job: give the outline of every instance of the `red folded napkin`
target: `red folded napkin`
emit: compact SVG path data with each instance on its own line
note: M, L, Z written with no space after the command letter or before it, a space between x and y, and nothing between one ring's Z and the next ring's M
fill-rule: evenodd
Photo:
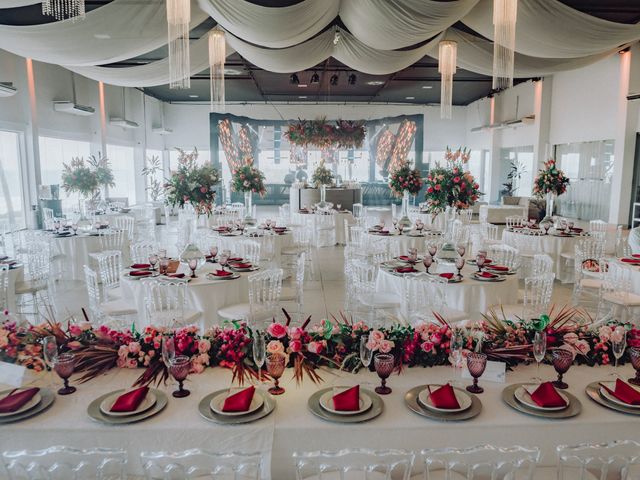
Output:
M110 409L111 412L130 412L136 410L145 398L149 390L149 387L144 386L120 395L116 400Z
M181 279L185 277L185 274L183 273L178 273L174 274L170 274L166 275L167 277L172 278L176 278Z
M584 230L581 228L575 227L571 227L570 230L571 230L578 233L582 232Z
M16 390L0 400L0 413L9 413L17 411L27 403L39 392L39 388L36 387L30 388L16 392Z
M418 271L415 268L411 267L398 267L394 270L398 273L413 273Z
M230 396L225 399L222 411L225 412L244 412L248 410L250 406L255 392L255 388L253 385Z
M640 259L640 254L632 254L632 257L635 258Z
M492 260L490 259L485 259L485 261L484 265L488 265L492 264Z
M398 257L399 260L408 261L410 261L410 258L409 257L405 255L402 255Z
M446 384L435 390L431 391L429 387L429 397L432 403L436 408L447 409L459 409L460 407L459 403L456 398L454 390L450 384Z
M493 265L489 267L491 270L500 271L509 271L509 268L505 266Z
M453 278L454 277L454 273L446 272L448 273L442 273L439 275L440 277L448 279L448 280Z
M129 272L129 275L132 276L145 276L152 275L152 272L147 270L136 270Z
M627 263L640 263L640 258L622 258L621 261Z
M286 231L286 227L274 227L273 230L277 232L282 232Z
M214 276L223 277L232 275L232 272L230 272L222 270L217 270L214 274Z
M235 268L242 269L247 269L252 267L252 264L248 263L233 263L231 266Z
M243 260L243 258L239 257L233 257L228 259L229 262L242 262Z
M142 263L134 263L136 264L132 264L130 268L135 269L143 269L150 268L151 266L150 264Z
M355 386L335 395L332 397L334 409L338 411L357 411L360 409L359 394L359 385Z
M483 272L477 273L476 274L476 275L484 278L497 278L498 276L489 272L481 271Z
M562 407L567 405L564 399L559 394L551 382L544 382L536 388L534 392L530 394L533 401L540 406L545 408Z
M619 379L616 379L615 389L613 390L601 383L599 384L612 395L623 402L630 405L640 405L640 392L623 381Z

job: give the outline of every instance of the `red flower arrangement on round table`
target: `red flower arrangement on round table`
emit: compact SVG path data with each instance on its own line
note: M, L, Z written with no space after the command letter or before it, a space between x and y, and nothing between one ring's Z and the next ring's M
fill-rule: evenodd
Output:
M474 205L482 194L479 190L479 186L474 177L469 171L465 169L470 156L469 150L460 148L455 151L451 151L448 146L445 154L446 166L442 167L438 165L430 170L427 180L427 188L425 196L427 203L427 210L433 214L442 213L448 206L459 210L467 209Z
M240 192L248 192L257 193L261 196L266 195L265 179L265 175L257 168L253 164L253 159L250 157L246 157L243 164L237 167L232 170L232 182L231 186L233 191Z
M542 197L548 193L552 193L558 196L565 193L570 183L569 177L568 179L562 170L558 169L555 160L551 159L544 163L544 168L539 170L537 175L534 180L533 194L538 197Z
M419 170L411 168L407 161L392 172L389 177L389 186L393 194L397 197L403 197L404 191L408 191L410 195L417 195L421 190L423 183Z

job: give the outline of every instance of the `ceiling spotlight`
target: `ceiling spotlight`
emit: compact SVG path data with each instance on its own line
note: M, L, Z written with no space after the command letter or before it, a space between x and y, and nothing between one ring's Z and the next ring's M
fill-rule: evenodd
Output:
M189 98L199 98L199 95L191 94L190 93Z
M434 87L430 85L424 85L423 84L422 89L431 89Z
M355 74L354 75L353 73L348 76L348 84L351 85L355 85L356 83L357 78Z
M381 80L374 80L370 81L367 81L366 84L372 86L379 86L384 85L385 82Z
M413 96L408 96L404 98L407 100L415 100L415 97Z
M300 83L299 78L296 73L292 73L294 74L290 75L290 84L298 85Z
M333 74L330 78L330 85L334 86L338 85L338 78L339 78L337 74Z
M310 84L315 84L319 83L320 79L319 75L315 72L314 72L310 79Z

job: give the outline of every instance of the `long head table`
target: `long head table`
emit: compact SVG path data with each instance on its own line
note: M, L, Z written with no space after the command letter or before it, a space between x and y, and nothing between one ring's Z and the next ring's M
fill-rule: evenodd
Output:
M213 451L256 451L271 452L270 463L271 479L292 480L296 477L291 456L294 451L361 447L377 449L396 448L418 451L424 448L457 446L463 447L481 444L538 446L542 452L542 466L555 465L555 447L560 444L638 438L638 418L606 409L592 402L583 391L588 383L607 378L611 367L574 367L565 376L570 391L582 402L582 413L572 419L552 421L530 416L514 411L501 400L501 393L506 385L480 380L485 392L479 396L483 406L482 412L472 420L456 423L432 421L410 411L404 403L404 395L411 388L421 384L444 382L454 377L452 369L447 367L405 369L401 375L393 375L388 382L394 393L384 397L384 412L368 423L346 425L326 422L314 416L307 408L307 400L319 387L306 379L300 387L291 378L291 371L286 371L281 382L287 393L276 398L278 405L272 414L252 424L228 426L208 422L199 415L197 405L201 398L212 391L229 387L231 372L219 368L206 370L204 374L190 376L187 386L193 394L183 399L169 398L169 404L159 415L140 423L123 426L109 426L94 422L87 416L86 409L90 402L102 394L130 385L141 370L120 370L78 386L77 393L64 397L58 396L50 410L28 420L1 426L0 449L42 448L54 445L65 445L84 448L95 447L125 448L129 453L129 471L136 476L142 473L139 455L141 451L164 450L176 451L198 447ZM379 382L375 373L363 372L356 375L345 373L338 375L324 372L325 386L359 384L370 388ZM520 366L507 374L507 384L529 381L535 373L535 366ZM555 373L551 366L543 365L539 371L544 378L552 379ZM619 367L624 379L633 375L631 366ZM172 387L163 387L168 393Z

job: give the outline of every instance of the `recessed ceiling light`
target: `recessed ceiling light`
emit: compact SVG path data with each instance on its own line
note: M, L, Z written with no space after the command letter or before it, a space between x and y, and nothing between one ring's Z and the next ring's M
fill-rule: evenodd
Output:
M422 89L431 89L434 87L430 85L424 85L423 84Z
M241 75L245 72L243 70L239 69L229 68L225 68L224 70L224 74L227 75Z
M307 96L298 96L299 99L307 99Z
M413 96L408 96L404 98L407 100L413 100L416 98Z
M111 36L108 34L94 34L94 37L97 39L111 39Z
M190 93L189 98L199 98L199 95L191 94Z
M374 80L370 81L367 81L366 83L367 85L376 86L384 85L385 82L380 80Z
M298 88L306 88L309 86L306 84L298 84Z

